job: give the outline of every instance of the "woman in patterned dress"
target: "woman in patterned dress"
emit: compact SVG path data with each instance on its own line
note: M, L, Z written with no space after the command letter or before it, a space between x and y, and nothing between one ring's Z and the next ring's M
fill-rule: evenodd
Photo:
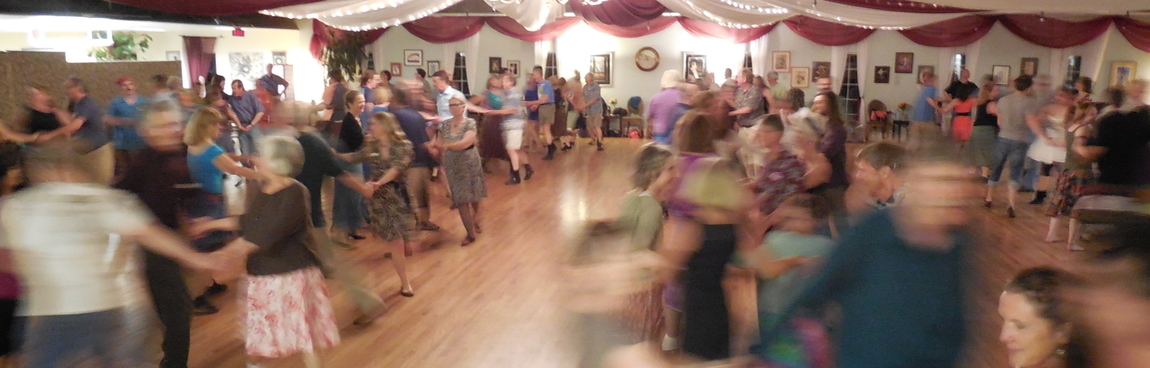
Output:
M1091 163L1072 149L1076 145L1083 145L1092 134L1093 130L1091 123L1094 119L1096 112L1089 99L1078 102L1067 112L1071 119L1066 125L1065 144L1066 156L1062 170L1057 179L1056 188L1052 195L1051 202L1046 214L1051 217L1045 241L1050 242L1058 242L1057 233L1061 217L1068 216L1079 198L1083 196L1083 188L1096 182ZM1080 250L1084 249L1077 243L1079 224L1076 219L1071 218L1069 222L1069 230L1067 245L1069 250Z
M466 117L465 112L467 101L459 97L449 100L449 106L454 117L442 124L435 145L443 154L443 166L446 172L452 199L459 212L467 234L461 245L467 245L475 241L477 234L481 232L478 217L480 200L488 194L483 180L480 156L476 148L477 138L476 120Z
M386 112L373 114L369 130L371 141L359 151L353 154L355 161L364 162L370 165L374 180L365 183L376 188L368 203L368 214L371 219L371 227L376 236L386 242L391 252L391 258L401 282L400 294L406 297L415 296L406 271L406 257L412 254L410 234L414 228L415 218L407 192L404 172L411 162L414 155L414 148L401 129L394 115Z

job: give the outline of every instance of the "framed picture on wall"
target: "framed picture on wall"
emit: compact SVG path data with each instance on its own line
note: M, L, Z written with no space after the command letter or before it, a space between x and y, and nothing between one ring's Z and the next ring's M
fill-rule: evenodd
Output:
M392 62L394 63L390 63L390 67L389 70L392 75L392 77L398 77L402 76L403 65L400 63Z
M921 84L921 79L924 74L928 72L937 78L938 77L935 71L935 67L932 65L919 65L918 70L916 74L916 78Z
M279 65L287 65L287 55L286 51L272 51L272 64Z
M811 69L807 67L796 67L791 69L791 88L808 88L810 84L811 74Z
M890 66L876 66L874 76L874 83L879 84L889 84L890 80L891 68Z
M1111 64L1110 82L1110 86L1117 86L1126 87L1135 78L1137 63L1130 61L1116 61Z
M684 74L684 81L691 83L701 79L704 79L707 73L707 56L703 54L684 52L683 57L684 62L683 66Z
M438 71L442 69L441 66L441 62L438 60L427 61L427 71L428 75L433 74Z
M1037 75L1038 67L1038 58L1022 58L1020 68L1020 75L1027 75L1033 77Z
M817 79L831 76L831 63L826 61L818 61L812 63L812 78L817 80Z
M507 68L509 69L511 74L515 76L519 76L520 74L520 65L521 65L520 61L516 60L510 60L507 64Z
M1009 83L1011 76L1011 70L1010 66L1006 65L994 65L992 68L992 76L996 85L1006 85Z
M773 51L772 54L772 71L783 73L791 72L791 53L788 51Z
M906 74L913 73L914 61L914 54L909 52L897 52L895 59L895 73Z
M165 56L166 56L166 60L171 61L180 61L181 59L181 55L180 51L166 51Z
M409 66L421 66L423 63L423 57L422 50L408 49L403 51L404 65Z
M603 54L594 54L590 56L590 60L589 71L595 82L603 86L608 86L612 84L613 76L613 53L605 53Z
M502 62L502 57L489 57L489 72L493 74L498 74L502 73L503 69Z

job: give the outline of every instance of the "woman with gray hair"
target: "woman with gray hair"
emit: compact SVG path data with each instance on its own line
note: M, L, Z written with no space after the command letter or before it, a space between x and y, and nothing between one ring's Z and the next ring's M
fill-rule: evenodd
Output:
M321 366L314 349L335 346L339 341L339 333L318 257L315 253L315 240L312 233L307 189L293 178L300 170L304 162L303 148L293 137L270 136L258 141L258 150L264 156L252 159L260 179L249 182L246 213L236 217L194 223L189 230L193 236L212 230L225 229L238 231L241 236L219 251L238 265L246 261L245 291L243 321L249 367L258 362L302 353L306 368L315 368Z

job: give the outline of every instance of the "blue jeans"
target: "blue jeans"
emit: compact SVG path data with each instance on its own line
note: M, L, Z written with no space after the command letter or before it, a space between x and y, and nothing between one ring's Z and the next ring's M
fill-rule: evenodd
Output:
M220 147L224 150L226 154L235 154L235 141L233 136L234 132L233 130L225 130L221 132L219 137L215 139L214 143Z
M257 153L255 147L255 135L259 134L258 127L253 127L250 131L237 130L240 147L240 151L242 155L254 155Z
M995 151L996 163L992 169L991 175L989 179L989 186L996 186L1000 180L1003 172L1008 162L1010 163L1010 179L1009 186L1013 189L1017 189L1023 184L1023 171L1026 159L1026 154L1030 144L1025 142L998 137L995 147Z
M143 340L149 330L144 319L144 310L132 310L127 307L88 313L66 315L30 316L27 321L27 336L23 349L26 356L26 368L54 368L75 365L77 360L84 361L95 356L98 368L132 368L154 365L151 363L145 364Z
M1021 188L1033 189L1037 189L1037 181L1043 164L1031 158L1027 157L1025 166L1023 180L1022 178Z
M333 217L332 220L334 228L353 231L359 228L362 224L366 207L362 194L346 186L337 180L334 184ZM335 160L344 170L353 176L362 179L362 173L363 167L358 163L349 163L338 159Z

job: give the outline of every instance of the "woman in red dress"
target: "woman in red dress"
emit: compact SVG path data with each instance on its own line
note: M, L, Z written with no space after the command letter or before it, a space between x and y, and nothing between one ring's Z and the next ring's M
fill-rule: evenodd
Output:
M972 112L977 100L971 96L971 91L962 87L957 93L954 99L944 108L944 112L950 110L954 111L951 130L955 140L960 143L964 143L970 138L973 128L973 121Z

